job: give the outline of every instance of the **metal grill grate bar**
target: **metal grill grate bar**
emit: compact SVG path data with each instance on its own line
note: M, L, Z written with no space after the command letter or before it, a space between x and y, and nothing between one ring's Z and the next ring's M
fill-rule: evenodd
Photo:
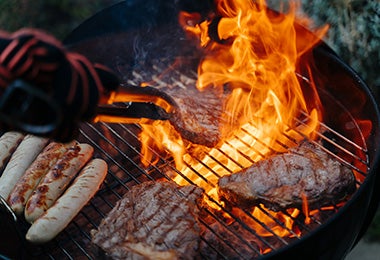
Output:
M93 258L88 247L91 242L90 230L96 227L106 215L132 186L145 181L163 178L170 180L169 171L176 174L189 184L197 185L190 178L175 168L173 159L150 148L149 149L157 159L157 164L150 164L146 167L141 164L140 142L138 134L141 129L138 125L131 125L99 123L95 125L85 124L81 130L81 140L90 144L95 148L96 152L95 156L104 158L109 165L109 172L106 180L97 194L63 233L56 240L53 252L48 249L43 255L55 260L64 257L74 260L78 254L90 259ZM235 253L237 257L244 259L248 254L259 257L265 253L260 248L272 251L287 245L294 239L301 239L304 235L313 231L314 227L322 225L327 218L339 210L340 205L336 205L331 209L318 209L316 214L310 215L310 224L304 224L304 217L301 212L296 218L286 211L281 213L294 221L295 225L303 231L301 236L292 229L287 228L285 224L262 206L257 207L259 211L279 227L288 232L288 237L281 237L276 234L271 227L264 223L250 212L245 210L234 211L212 197L205 195L210 205L214 205L215 209L203 208L204 213L214 221L214 227L210 220L201 218L200 222L204 229L209 231L207 235L202 235L201 240L208 248L213 249L218 257L227 259L230 257L220 247L224 247ZM251 146L241 135L235 135L234 142L228 141L224 144L230 148L235 148L235 141L256 155L254 159L239 149L235 150L243 159L243 164L221 148L215 149L213 154L207 154L209 160L229 174L234 171L229 164L239 168L244 169L246 163L251 164L266 157L269 152L261 153L262 148L273 154L277 151L255 136L250 131L250 126L243 128L243 132L253 138L256 146ZM365 176L368 165L366 154L366 148L351 141L327 126L321 123L323 129L333 134L339 141L327 136L322 132L316 133L319 138L333 148L338 155L318 143L324 150L352 169ZM221 175L200 158L191 157L191 161L198 163L212 178L204 176L202 172L191 164L187 163L188 170L198 177L207 188L216 188L216 181ZM275 142L279 150L288 148L288 144L297 144L295 138L285 132L281 138ZM258 225L271 236L261 236L251 225ZM230 244L220 232L224 232L236 242ZM301 120L297 120L298 125L306 124ZM296 128L288 128L292 131L297 133ZM302 131L298 133L302 138ZM240 247L234 244L239 243Z

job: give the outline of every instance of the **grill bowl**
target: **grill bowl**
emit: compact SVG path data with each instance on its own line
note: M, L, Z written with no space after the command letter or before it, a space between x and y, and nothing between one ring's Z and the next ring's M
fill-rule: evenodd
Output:
M380 139L379 130L379 112L371 91L355 72L336 55L327 45L322 42L300 60L299 66L301 75L310 55L314 56L315 63L312 68L313 79L317 79L318 90L327 115L324 122L340 133L357 139L361 146L365 147L367 151L365 155L368 163L365 178L359 188L344 206L319 226L297 240L293 241L289 244L260 257L264 259L272 259L288 257L315 259L341 259L347 254L363 235L372 219L379 203L379 191L373 188L379 185L379 178L376 174L378 168L379 154L378 148ZM119 72L121 77L128 78L129 68L142 56L149 57L157 55L173 55L180 54L185 43L180 36L182 32L177 23L177 13L182 6L173 1L137 0L128 0L102 11L79 26L66 38L65 42L71 49L82 53L95 62L103 63ZM90 132L94 131L90 126L83 126L81 138L92 140L94 146L101 150L101 143L92 138ZM87 223L82 215L75 220L75 227L69 227L67 232L75 234L81 232L81 223ZM54 258L55 244L62 248L66 244L58 242L63 237L57 237L58 241L41 250ZM366 138L361 138L361 134L367 133L367 129L355 120L366 120L372 123L372 127ZM355 126L354 134L345 125L343 114L347 115ZM101 207L102 200L96 198L90 203L93 208ZM312 33L300 26L296 29L308 37L313 37ZM118 160L117 155L108 154L115 163L120 164L126 163ZM132 126L120 131L129 130L133 135L138 131ZM83 252L72 252L72 256L87 255ZM138 167L138 156L130 164ZM139 51L135 50L137 39ZM124 133L115 133L123 137ZM130 147L139 147L137 143ZM70 238L75 241L77 235ZM169 41L173 44L163 45ZM355 131L360 134L355 136Z

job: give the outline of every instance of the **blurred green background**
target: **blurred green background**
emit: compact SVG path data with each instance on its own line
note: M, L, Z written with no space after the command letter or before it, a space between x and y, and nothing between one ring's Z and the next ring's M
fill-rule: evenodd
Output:
M380 0L302 0L304 13L313 18L315 22L315 27L328 23L331 27L325 41L340 55L343 60L353 67L366 82L378 98L379 97L380 81ZM99 11L120 1L120 0L37 0L30 1L25 0L0 0L0 30L13 31L25 27L34 27L46 30L62 40L70 32L86 19ZM380 241L380 216L377 216L367 234L368 239ZM268 4L275 9L279 9L281 0L268 0Z

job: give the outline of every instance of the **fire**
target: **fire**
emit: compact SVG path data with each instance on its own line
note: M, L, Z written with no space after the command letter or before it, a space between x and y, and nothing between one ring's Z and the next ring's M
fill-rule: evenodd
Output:
M230 0L216 0L216 12L203 21L198 13L180 13L179 22L190 37L196 39L206 54L199 64L198 71L197 88L201 91L207 88L230 88L231 94L223 105L231 126L239 122L239 127L234 127L234 134L211 150L200 146L196 148L202 151L202 156L197 157L193 152L189 155L181 137L168 122L156 122L152 125L142 125L141 137L145 163L154 162L155 158L149 147L153 147L171 154L175 160L176 167L181 174L173 178L179 185L187 185L189 180L203 188L211 198L218 200L217 191L217 181L222 176L231 174L249 166L275 152L283 151L305 137L313 138L313 132L318 128L322 115L316 107L309 107L305 99L303 90L296 72L297 62L302 54L314 46L326 31L327 27L319 31L317 37L309 41L300 41L295 28L297 5L292 3L287 14L278 15L268 9L264 1ZM277 225L267 216L263 216L256 208L252 213L254 217L272 226L275 233L282 236L290 236L288 230L292 230L293 220L289 217L273 211L273 216L283 222L287 229ZM299 214L300 210L293 210L288 214L293 217ZM310 89L314 88L312 80L308 82ZM271 235L267 231L259 230L265 235ZM211 201L209 206L216 207ZM231 131L230 125L227 131Z
M305 216L305 222L306 224L310 224L310 219L309 212L310 214L309 207L307 197L305 194L302 194L303 205L302 208L303 211Z

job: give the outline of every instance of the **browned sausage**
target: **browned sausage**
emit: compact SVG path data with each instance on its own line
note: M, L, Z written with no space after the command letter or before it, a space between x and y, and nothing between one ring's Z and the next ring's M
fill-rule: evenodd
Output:
M66 144L59 143L55 142L51 142L37 157L35 160L26 171L24 175L20 179L13 190L9 196L8 201L9 204L13 210L17 215L21 215L24 212L25 204L40 181L55 164L60 157L67 151L69 147L73 145L73 142Z
M26 235L27 240L34 243L42 243L47 242L52 239L68 225L69 223L95 194L106 176L107 170L107 165L105 161L101 159L94 159L85 166L73 183L57 201L39 218L31 225Z
M24 214L25 214L25 218L28 222L32 223L46 211L58 198L64 191L70 182L86 163L89 161L93 154L93 147L85 143L81 144L77 144L69 148L67 152L57 162L53 168L49 171L36 188L26 204Z

